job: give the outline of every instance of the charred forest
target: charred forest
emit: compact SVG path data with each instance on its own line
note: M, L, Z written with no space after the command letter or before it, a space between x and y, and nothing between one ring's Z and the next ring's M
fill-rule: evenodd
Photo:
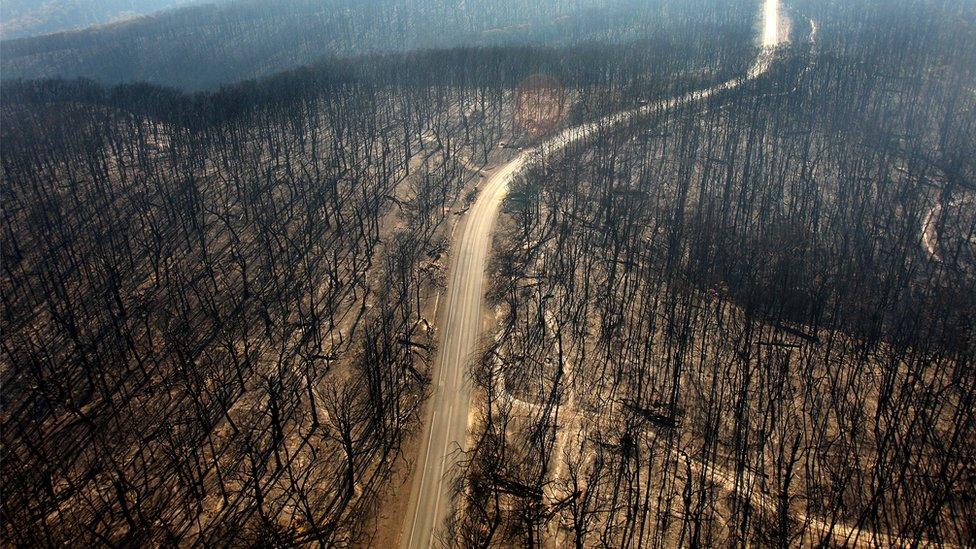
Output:
M474 443L457 484L453 536L461 546L691 547L706 546L971 546L976 538L976 422L973 365L976 301L976 53L973 12L900 5L873 13L861 2L825 8L811 2L796 6L786 60L755 81L698 105L635 120L623 127L602 127L588 140L550 155L517 178L504 206L487 296L496 320L474 377L480 396Z
M776 0L447 2L235 1L170 10L118 24L2 42L0 89L0 540L10 546L794 547L974 546L976 528L976 6L964 0ZM438 427L448 409L468 423Z

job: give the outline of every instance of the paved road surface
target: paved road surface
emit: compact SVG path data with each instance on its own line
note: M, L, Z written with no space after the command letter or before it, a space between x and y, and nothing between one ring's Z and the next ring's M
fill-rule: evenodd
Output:
M485 318L483 307L485 272L489 240L498 211L514 175L535 158L541 149L551 153L589 136L600 127L616 125L637 117L702 100L721 91L733 88L766 72L773 58L773 48L780 42L779 19L780 0L764 0L761 42L764 47L755 64L746 77L738 78L717 86L639 108L614 114L600 121L566 129L536 148L524 150L513 159L492 172L461 226L461 233L452 250L452 262L439 332L441 337L436 366L437 384L428 411L426 437L417 457L417 469L401 537L401 547L407 549L427 548L437 545L437 533L443 528L450 508L450 483L447 475L451 472L467 434L471 389L467 374Z

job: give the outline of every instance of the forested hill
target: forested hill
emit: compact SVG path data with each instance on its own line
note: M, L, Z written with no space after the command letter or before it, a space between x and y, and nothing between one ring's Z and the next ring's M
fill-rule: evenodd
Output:
M324 62L222 87L215 91L186 92L170 87L145 83L104 84L88 79L52 79L3 81L0 88L7 110L56 104L77 104L98 105L190 129L199 129L237 119L257 110L282 108L349 85L424 87L434 85L487 87L498 89L511 89L530 75L541 73L550 74L571 89L616 85L631 102L641 97L679 93L695 87L708 75L691 71L685 76L662 79L653 67L671 66L673 52L681 51L685 60L700 59L706 50L724 74L733 75L745 70L749 61L748 48L720 46L732 44L748 45L748 37L730 29L729 33L716 32L700 43L641 40L618 45L592 44L563 48L524 46L502 46L487 48L462 47L408 53L364 56ZM8 131L0 150L16 150L21 136Z
M531 44L564 45L598 41L620 42L664 34L702 35L702 25L743 26L740 32L748 32L755 7L754 3L737 0L718 10L707 0L682 2L621 0L546 0L532 3L519 0L442 0L418 3L401 0L284 0L280 1L242 0L227 3L191 6L117 24L68 33L4 41L0 47L0 71L5 79L19 78L84 77L107 83L143 81L196 91L268 74L330 58L453 46Z
M3 0L0 4L0 38L11 39L82 28L100 24L106 24L192 3L200 3L201 0Z
M478 191L483 166L504 161L538 124L518 115L519 88L540 99L561 95L558 88L521 85L539 72L569 88L557 114L569 125L743 74L754 56L750 10L736 21L714 7L681 25L700 32L660 31L639 40L622 35L611 44L481 46L352 56L260 79L195 93L155 84L109 84L73 79L8 81L0 92L0 267L3 328L0 363L3 404L0 416L0 532L12 545L211 546L392 546L372 539L390 498L401 492L396 472L413 458L405 445L421 427L421 406L431 393L432 367L441 330L431 325L453 254L448 251L453 228ZM200 75L207 66L202 53L192 56Z

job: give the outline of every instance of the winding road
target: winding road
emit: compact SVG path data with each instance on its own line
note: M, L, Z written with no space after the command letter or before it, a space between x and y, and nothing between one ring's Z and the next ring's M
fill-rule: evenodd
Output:
M543 153L552 153L592 136L598 129L619 125L635 118L703 100L722 91L734 88L765 73L773 60L776 47L781 42L780 15L780 0L763 0L761 34L762 50L748 74L716 86L611 115L601 120L565 129L539 146L521 151L516 157L493 171L459 229L461 234L454 244L446 297L440 317L441 342L436 363L437 384L425 418L424 438L415 463L416 471L400 540L401 548L427 548L435 545L436 535L445 523L449 512L452 483L449 477L465 444L467 434L471 395L468 372L484 323L483 295L490 237L499 209L514 176Z

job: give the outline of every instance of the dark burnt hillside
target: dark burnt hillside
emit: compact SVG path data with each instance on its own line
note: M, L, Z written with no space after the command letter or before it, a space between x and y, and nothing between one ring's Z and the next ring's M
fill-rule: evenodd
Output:
M974 355L976 351L976 72L976 35L970 4L897 2L808 3L792 13L793 31L773 70L749 85L714 96L701 105L668 111L604 131L535 164L511 189L496 242L490 299L496 321L479 369L480 413L457 498L453 533L461 546L524 546L541 541L579 547L762 546L875 547L941 545L967 547L976 541L976 435ZM803 16L817 20L816 42L808 43L812 25Z
M0 383L3 387L0 515L4 539L16 544L217 545L367 544L374 537L377 508L400 490L393 473L412 457L403 446L420 427L420 407L431 392L429 375L439 339L432 308L445 278L450 231L475 194L482 165L508 155L498 142L527 140L513 124L513 91L532 74L545 73L563 82L572 101L566 123L715 81L742 70L754 48L719 28L708 41L654 42L554 47L464 48L361 57L328 63L195 95L147 84L102 85L86 80L7 81L0 92L2 236Z
M143 81L195 90L266 75L329 58L457 46L500 45L560 45L655 38L670 40L713 35L717 29L750 37L755 5L739 0L717 6L705 0L677 3L661 1L643 2L632 0L549 0L528 2L499 0L405 2L401 0L288 0L269 2L262 0L241 0L210 5L192 6L118 24L50 36L4 41L0 50L0 67L4 78L85 77L108 83Z

